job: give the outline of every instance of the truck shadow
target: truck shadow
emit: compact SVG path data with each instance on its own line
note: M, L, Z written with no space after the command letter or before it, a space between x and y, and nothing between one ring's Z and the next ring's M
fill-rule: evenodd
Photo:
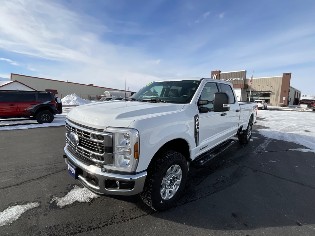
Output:
M301 226L315 223L314 211L315 207L313 199L315 192L315 185L299 177L305 170L298 170L302 172L294 172L301 161L310 160L310 156L314 157L314 153L303 153L304 157L298 152L289 151L302 146L287 142L267 139L255 132L249 145L241 146L237 143L233 144L230 148L213 160L206 166L201 168L191 167L185 193L173 209L163 212L155 212L148 208L141 200L139 196L129 197L114 197L121 200L131 202L146 216L150 215L170 223L166 224L175 226L179 224L209 230L250 230L263 228ZM315 157L311 162L306 164L315 166ZM159 227L154 222L162 222L157 220L153 222L152 227ZM315 174L304 178L315 178Z
M315 185L308 184L297 176L292 175L293 162L296 163L297 153L287 152L298 145L282 141L272 141L269 146L272 151L256 152L260 149L259 145L267 139L255 133L256 138L247 146L241 147L237 143L224 153L219 156L206 167L198 169L191 169L184 196L179 201L176 207L164 212L152 213L155 217L173 222L194 227L215 230L245 230L274 227L293 226L300 226L315 223L315 218L314 213L315 205L313 199L315 192ZM289 166L279 165L279 169L273 170L274 166L279 155L288 160ZM315 160L312 160L312 164L315 164Z

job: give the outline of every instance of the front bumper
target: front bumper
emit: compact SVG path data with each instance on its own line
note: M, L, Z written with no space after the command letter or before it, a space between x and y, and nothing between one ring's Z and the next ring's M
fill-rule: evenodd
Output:
M142 192L147 174L146 171L130 175L124 174L120 174L104 172L101 168L93 165L87 165L77 160L73 154L67 150L67 145L64 149L66 160L65 158L65 162L74 165L78 170L78 180L86 187L92 191L99 194L118 195L134 195Z

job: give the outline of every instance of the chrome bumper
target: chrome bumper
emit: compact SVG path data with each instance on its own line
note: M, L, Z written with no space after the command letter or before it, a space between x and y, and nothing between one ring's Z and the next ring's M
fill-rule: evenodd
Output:
M99 194L118 195L134 195L139 193L143 191L143 189L147 173L146 171L132 175L119 174L113 173L104 172L101 168L93 165L87 165L77 160L73 154L67 150L67 145L64 149L66 156L65 162L68 164L68 162L78 168L82 173L78 174L78 180L86 187L94 192ZM135 183L131 189L125 189L119 188L119 182L128 183ZM117 187L106 187L105 181L117 181L118 184ZM98 184L93 183L88 179L91 177L97 179ZM89 178L85 177L89 175Z

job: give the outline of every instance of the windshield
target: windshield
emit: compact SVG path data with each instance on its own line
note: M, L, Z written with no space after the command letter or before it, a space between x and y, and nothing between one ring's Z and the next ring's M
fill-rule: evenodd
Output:
M194 80L185 80L181 81L172 81L154 82L150 84L143 88L131 97L132 100L142 101L149 102L157 102L178 103L180 104L185 103L189 103L194 95L199 85L200 81Z

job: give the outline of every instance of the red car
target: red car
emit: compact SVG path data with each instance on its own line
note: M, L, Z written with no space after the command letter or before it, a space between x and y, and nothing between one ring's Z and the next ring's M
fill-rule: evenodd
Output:
M299 103L299 105L307 105L308 108L313 109L314 112L315 110L315 99L301 99Z
M62 104L55 101L58 101L53 94L48 92L34 91L24 91L0 90L0 118L20 118L20 117L36 119L38 123L50 123L54 120L54 115L62 113Z

